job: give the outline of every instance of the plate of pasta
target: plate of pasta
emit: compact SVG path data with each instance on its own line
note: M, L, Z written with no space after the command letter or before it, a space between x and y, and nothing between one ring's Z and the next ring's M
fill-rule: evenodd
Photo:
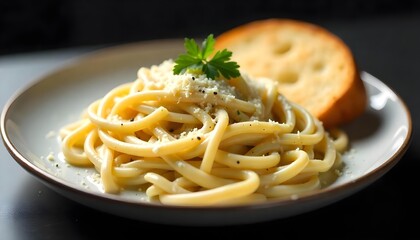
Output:
M396 164L408 148L412 129L410 114L402 99L378 79L366 72L360 73L368 94L369 107L361 117L339 129L327 130L303 108L282 96L267 82L255 83L243 75L227 81L217 81L191 71L176 75L172 72L175 64L173 60L184 49L181 40L159 40L115 47L97 52L79 59L35 81L14 95L5 106L1 119L1 133L6 147L18 164L46 185L65 196L87 206L116 215L149 222L182 225L222 225L250 223L289 217L317 209L340 200L368 186L387 172Z

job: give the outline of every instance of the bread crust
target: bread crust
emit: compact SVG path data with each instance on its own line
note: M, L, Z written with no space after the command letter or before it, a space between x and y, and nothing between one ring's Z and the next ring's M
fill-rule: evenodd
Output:
M322 27L311 23L289 19L266 19L252 22L236 27L217 36L216 50L227 49L233 52L232 60L237 61L242 71L254 78L259 78L263 77L275 80L278 84L279 91L290 100L299 104L308 110L323 123L326 128L333 128L349 122L360 116L366 110L367 98L366 91L353 55L349 48L339 37Z

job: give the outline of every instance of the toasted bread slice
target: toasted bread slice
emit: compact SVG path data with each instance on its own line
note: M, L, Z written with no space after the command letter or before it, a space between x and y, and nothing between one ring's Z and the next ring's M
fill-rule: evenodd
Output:
M367 99L366 91L358 70L353 56L347 45L339 38L327 30L319 26L301 21L285 19L267 19L252 22L241 26L236 27L223 33L217 37L216 50L227 49L233 52L232 60L237 61L240 66L241 71L254 78L259 78L263 77L272 79L278 82L280 92L290 100L301 105L323 122L326 128L336 127L353 120L365 111Z

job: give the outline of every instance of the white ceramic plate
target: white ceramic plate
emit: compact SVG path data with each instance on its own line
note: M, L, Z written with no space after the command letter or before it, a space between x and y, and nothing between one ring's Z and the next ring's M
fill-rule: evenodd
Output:
M34 82L13 96L6 105L1 115L1 132L6 147L15 160L25 169L54 190L78 202L102 211L130 218L159 223L182 225L223 225L249 223L289 217L316 209L337 201L364 188L379 178L393 167L407 150L410 141L412 128L410 115L404 103L395 93L379 80L363 71L362 76L369 95L369 105L366 113L356 121L346 126L344 130L349 134L352 150L344 156L345 166L344 174L335 182L326 188L296 199L287 199L271 201L265 203L241 206L209 207L188 207L166 206L148 202L142 193L126 192L120 195L115 195L103 193L95 180L93 170L73 167L65 163L60 153L56 134L62 126L79 118L80 114L89 103L101 97L114 87L122 83L133 81L140 66L148 66L161 63L165 59L174 58L183 51L183 42L179 40L161 40L115 47L91 54Z

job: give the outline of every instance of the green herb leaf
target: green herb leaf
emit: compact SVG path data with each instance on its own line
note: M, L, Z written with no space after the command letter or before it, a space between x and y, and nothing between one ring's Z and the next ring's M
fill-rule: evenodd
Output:
M240 74L238 70L239 66L236 62L230 61L229 61L232 55L232 52L228 51L225 49L221 50L223 51L218 51L215 55L207 64L212 66L220 72L224 77L228 79L230 78L239 76Z
M198 45L197 44L194 39L191 39L185 38L185 41L184 46L187 50L187 54L191 56L200 56L200 49Z
M207 39L203 41L202 48L202 53L201 58L203 59L207 59L211 54L214 50L215 41L212 34L210 34L207 38Z
M201 49L196 42L192 39L185 38L184 46L186 49L187 54L183 54L179 55L175 61L175 65L173 70L174 74L182 74L187 72L197 74L205 74L208 78L215 79L221 75L227 79L240 76L239 66L235 61L230 61L232 54L233 53L225 49L221 51L216 52L212 59L207 60L213 52L215 44L215 40L212 34L211 34L203 41Z

